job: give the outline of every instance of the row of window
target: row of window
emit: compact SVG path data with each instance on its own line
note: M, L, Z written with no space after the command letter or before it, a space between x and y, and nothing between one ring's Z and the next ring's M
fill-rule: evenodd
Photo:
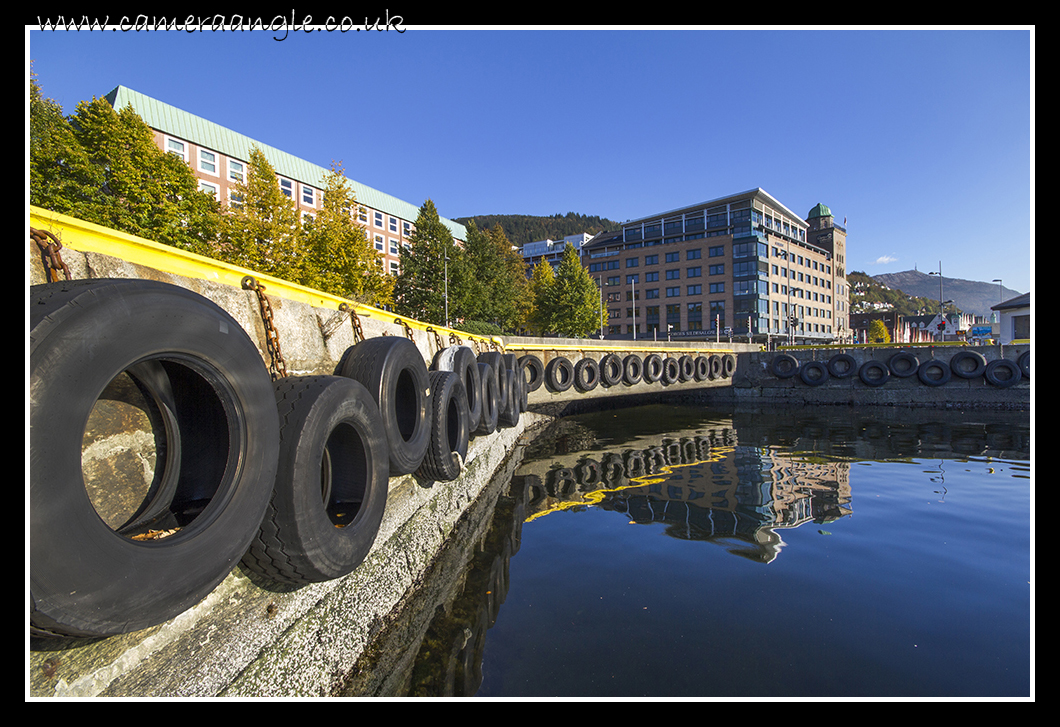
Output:
M164 150L175 155L193 167L194 171L217 178L218 184L198 176L200 189L220 198L220 179L232 184L239 184L245 181L246 167L245 163L203 148L197 148L193 161L191 156L191 145L181 140L166 136L164 143ZM373 210L371 220L376 228L386 230L394 234L402 234L407 238L412 234L411 222ZM298 183L299 199L303 206L315 208L323 204L323 191L306 184ZM296 183L292 180L278 175L280 191L289 198L295 199ZM358 211L358 219L364 226L369 226L369 211L361 206ZM230 187L228 202L234 206L239 206L242 202ZM380 237L376 235L376 250L384 251ZM395 243L391 240L391 254L397 254Z

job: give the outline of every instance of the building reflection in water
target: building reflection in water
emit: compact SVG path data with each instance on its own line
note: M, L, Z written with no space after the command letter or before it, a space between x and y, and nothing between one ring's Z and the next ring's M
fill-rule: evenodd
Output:
M495 480L474 506L480 510L453 535L453 545L441 558L401 617L382 631L355 672L340 679L334 693L345 696L474 696L482 683L481 665L487 630L495 624L508 591L508 562L518 552L523 524L562 510L595 507L620 513L636 524L662 523L667 537L713 543L740 557L766 564L778 559L784 544L778 532L810 523L824 524L852 514L851 466L869 460L1029 458L1030 427L993 412L990 423L977 423L973 418L933 413L924 418L904 412L889 421L856 415L820 419L761 414L705 421L698 411L685 428L625 437L608 431L597 421L563 420L527 447L522 462Z

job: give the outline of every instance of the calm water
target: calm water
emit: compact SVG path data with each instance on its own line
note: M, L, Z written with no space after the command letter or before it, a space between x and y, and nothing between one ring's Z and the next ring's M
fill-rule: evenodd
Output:
M1028 697L1031 689L1032 608L1030 427L1027 414L881 412L864 416L852 411L725 414L667 406L651 406L570 418L531 446L499 502L491 536L484 537L455 602L440 608L405 694L523 697Z

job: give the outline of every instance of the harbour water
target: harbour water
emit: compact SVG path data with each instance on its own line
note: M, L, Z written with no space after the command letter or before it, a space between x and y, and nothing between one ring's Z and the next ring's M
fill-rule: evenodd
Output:
M441 602L408 603L409 614L434 613L423 635L398 627L415 658L400 677L373 675L368 663L346 692L422 696L644 698L1027 698L1033 687L1033 602L1031 428L1026 412L806 409L769 412L727 412L657 405L568 417L528 445L520 466L499 488L484 536L453 546L472 551L462 572L439 567L436 577L454 584Z

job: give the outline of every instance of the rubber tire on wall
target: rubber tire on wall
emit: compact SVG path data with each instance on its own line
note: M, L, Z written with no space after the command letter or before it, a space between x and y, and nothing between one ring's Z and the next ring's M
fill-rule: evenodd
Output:
M695 365L694 358L690 355L681 355L678 359L679 369L679 381L686 382L693 380L695 376Z
M952 371L951 366L944 361L936 359L931 359L920 364L917 371L918 378L922 384L929 386L940 386L946 383L950 380ZM930 373L937 370L939 374L937 378Z
M644 362L637 354L629 354L624 358L622 363L623 371L623 380L625 384L631 386L641 382L644 374Z
M389 456L381 416L371 394L356 380L337 376L286 377L275 383L275 401L280 422L279 463L271 500L256 535L242 561L245 567L276 582L295 584L322 582L349 574L364 560L376 539L385 509L388 491Z
M858 366L855 358L849 354L843 353L838 353L829 358L827 363L828 371L831 377L842 379L850 377L857 373Z
M906 378L916 375L919 367L919 359L914 355L907 352L897 352L888 359L887 365L891 375L901 378Z
M519 362L525 372L529 372L529 377L527 380L527 389L528 393L532 393L541 387L544 381L544 365L538 356L532 354L528 354L520 357Z
M511 400L510 383L510 378L503 373L505 369L502 358L503 354L497 351L488 351L478 355L478 362L490 365L494 372L498 393L498 414L501 420L509 407Z
M514 397L517 403L520 412L525 412L528 408L528 402L529 390L526 378L525 370L520 359L513 354L509 357L505 359L510 365L513 372L514 384Z
M781 353L774 356L771 360L769 366L770 373L777 378L784 379L790 378L796 375L799 371L799 362L792 354Z
M483 404L482 415L478 426L474 431L474 435L490 435L496 430L499 419L499 407L498 398L499 394L494 369L488 364L479 362L478 367L482 389L481 393Z
M1022 377L1022 373L1018 364L1007 359L996 359L987 364L984 375L988 383L999 388L1007 388L1017 383ZM1010 372L1010 376L1003 378L997 375L998 369L1004 369Z
M709 371L709 379L713 380L721 377L722 363L721 358L716 355L711 355L708 357Z
M593 359L589 357L584 357L577 362L574 366L574 384L577 389L583 393L591 391L599 385L600 381L600 372L598 363Z
M872 387L876 387L884 385L889 379L891 374L888 366L882 362L870 359L862 363L858 370L858 378L866 385ZM879 375L875 377L871 375L871 371L876 371Z
M617 385L622 382L624 374L624 367L622 359L616 353L609 353L602 357L599 363L601 381L605 387L612 387Z
M810 386L818 386L823 384L828 381L830 375L829 370L826 364L820 361L808 361L799 366L799 378L806 384Z
M721 374L723 378L730 378L734 375L736 368L736 364L737 364L735 356L731 354L724 354L721 358Z
M661 379L664 385L669 385L680 381L680 365L677 359L670 357L666 357L663 361L663 371Z
M499 414L499 424L508 427L512 427L518 425L521 411L520 400L521 395L519 389L516 371L502 367L502 374L507 380L507 387L508 398L507 405Z
M162 623L196 604L227 576L252 540L266 507L275 475L278 431L271 381L257 346L229 313L192 291L156 281L96 279L33 286L30 295L29 544L30 626L34 633L92 637L126 633ZM156 481L175 485L176 498L199 499L210 496L209 505L174 534L155 541L135 541L105 524L87 495L81 460L86 422L102 391L114 378L137 364L154 370L169 391L155 403L166 411L166 450L156 468ZM175 500L160 505L175 509Z
M467 398L461 378L452 372L429 372L429 379L432 393L431 416L431 442L417 475L424 479L435 481L453 481L459 476L467 456L470 434Z
M554 393L560 393L568 390L574 384L574 366L567 358L557 356L549 361L545 368L545 380L548 390Z
M663 372L663 360L660 355L652 353L648 355L644 358L643 376L644 381L651 383L656 383L662 378Z
M695 358L695 371L694 378L698 381L707 381L710 377L710 363L708 358L704 355L700 355Z
M387 440L391 475L412 474L419 468L430 442L430 421L427 416L429 401L428 371L418 347L409 339L398 336L382 336L363 340L349 349L341 365L340 375L359 381L369 392L379 408Z
M473 430L478 427L478 422L482 412L481 385L476 357L472 349L466 346L450 346L438 352L435 356L432 366L432 370L457 372L462 377L469 414L469 430Z
M982 354L972 351L960 351L951 356L948 366L953 375L966 379L976 378L984 374L986 366L986 359ZM965 368L965 363L969 361L973 364L971 369Z
M1019 367L1024 378L1030 379L1030 361L1031 355L1029 349L1020 354L1017 361Z

